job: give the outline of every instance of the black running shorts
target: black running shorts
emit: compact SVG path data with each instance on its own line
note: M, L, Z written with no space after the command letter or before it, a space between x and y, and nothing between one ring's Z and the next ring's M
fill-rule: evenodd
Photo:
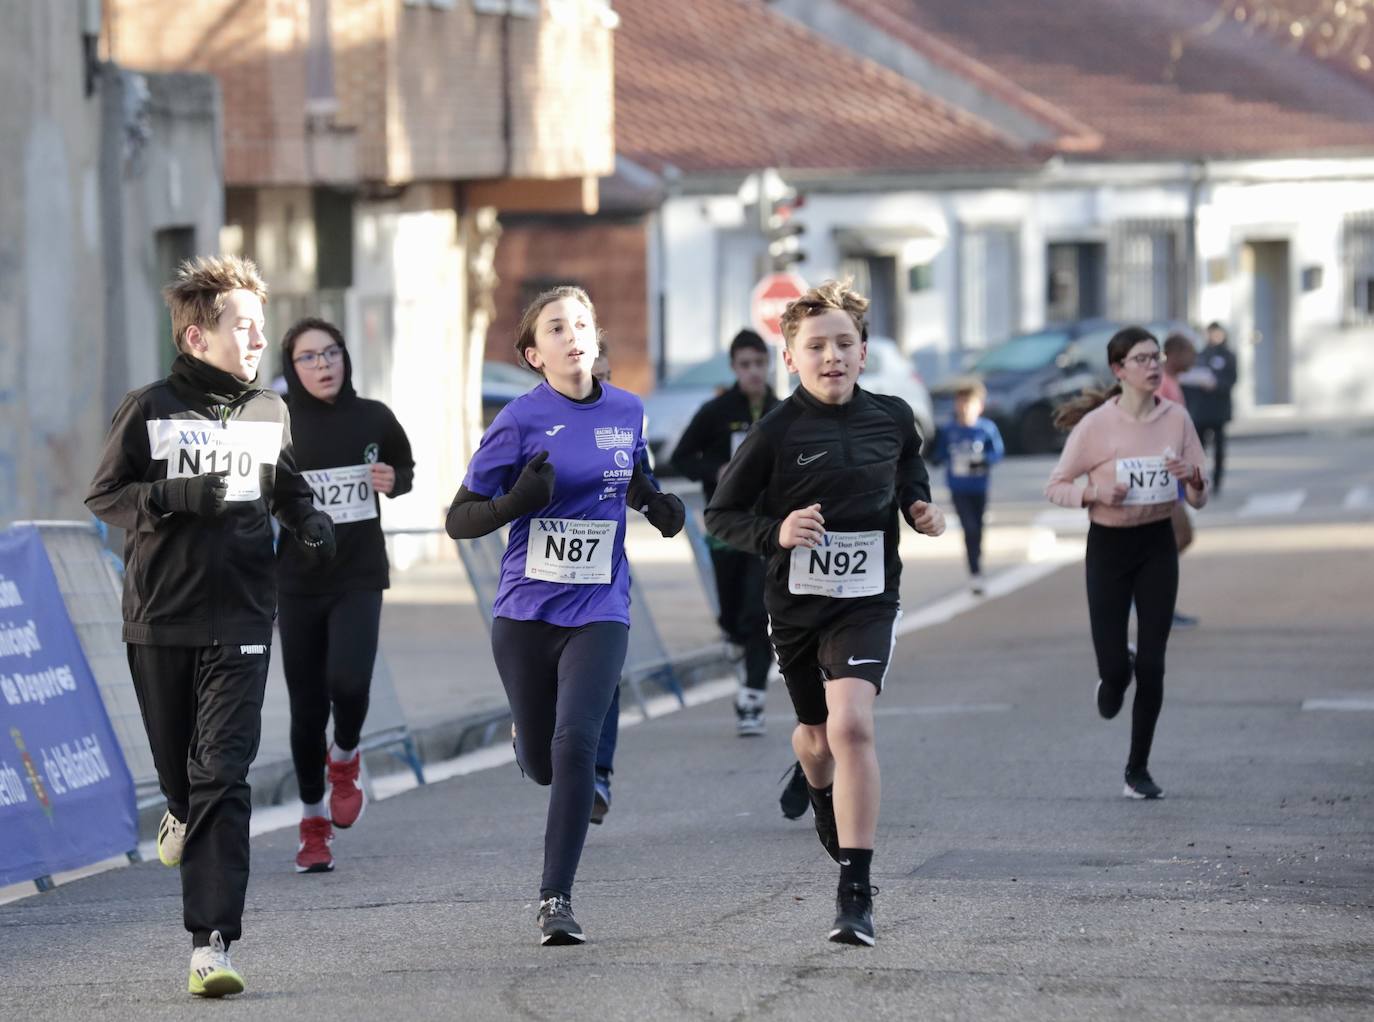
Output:
M893 605L869 605L841 615L819 627L797 628L771 621L771 637L780 669L783 675L799 721L809 725L822 725L828 718L824 681L849 677L864 679L881 691L895 647L895 627L901 611Z

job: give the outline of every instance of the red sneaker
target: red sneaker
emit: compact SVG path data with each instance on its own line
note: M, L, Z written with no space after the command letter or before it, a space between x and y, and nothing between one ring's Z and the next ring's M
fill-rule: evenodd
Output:
M333 833L330 821L323 817L306 817L301 820L299 827L300 842L296 860L296 872L301 873L312 873L333 871L334 865L330 845L333 839Z
M356 752L350 760L340 762L335 760L331 756L327 757L327 776L330 787L329 805L331 818L334 825L343 829L350 827L360 819L365 808L366 800L365 794L359 783L361 762L360 752Z

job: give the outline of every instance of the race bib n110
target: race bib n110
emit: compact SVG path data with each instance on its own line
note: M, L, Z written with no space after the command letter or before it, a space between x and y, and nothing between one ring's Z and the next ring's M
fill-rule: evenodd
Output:
M617 522L605 520L531 518L527 542L525 574L528 578L568 584L606 584L612 581L612 554Z
M788 591L795 595L819 595L837 598L855 598L879 594L885 590L885 569L883 553L883 533L879 531L860 532L826 532L819 546L812 548L796 547L791 550Z
M1166 469L1166 460L1163 456L1153 457L1121 458L1116 460L1116 479L1119 484L1126 484L1129 489L1121 505L1126 506L1150 505L1174 502L1177 498L1177 482Z
M146 423L152 459L167 461L167 478L172 479L214 474L225 475L227 484L226 500L232 502L258 500L261 496L259 468L264 464L275 465L281 449L282 423L232 420L225 424L210 420L179 419L175 420L150 420Z
M302 471L301 475L310 487L314 505L327 513L336 524L358 522L378 518L378 513L371 483L371 465L365 464L335 468Z

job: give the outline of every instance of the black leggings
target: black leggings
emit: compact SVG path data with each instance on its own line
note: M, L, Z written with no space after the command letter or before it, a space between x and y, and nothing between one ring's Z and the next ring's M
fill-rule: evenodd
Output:
M1132 677L1127 648L1129 617L1134 602L1138 626L1135 668L1136 693L1134 702L1128 768L1146 768L1162 703L1166 648L1173 617L1178 585L1178 556L1171 519L1134 527L1106 527L1093 523L1089 530L1086 554L1086 581L1091 630L1101 682L1124 692Z
M323 800L325 793L326 730L332 706L335 744L342 749L357 749L367 712L373 668L377 650L382 598L381 590L363 590L320 595L279 594L278 616L283 666L289 694L291 715L290 740L301 800L309 805Z
M728 548L712 548L711 553L720 610L718 623L730 640L744 649L745 687L759 691L766 690L769 671L772 664L772 648L768 632L768 620L764 602L765 563L761 556Z
M628 646L628 628L619 622L594 622L578 627L561 627L538 621L519 621L497 616L492 622L491 639L495 663L505 688L516 728L517 759L522 770L539 785L552 785L546 824L544 866L541 892L557 892L569 897L587 832L594 795L594 770L599 736L622 672Z

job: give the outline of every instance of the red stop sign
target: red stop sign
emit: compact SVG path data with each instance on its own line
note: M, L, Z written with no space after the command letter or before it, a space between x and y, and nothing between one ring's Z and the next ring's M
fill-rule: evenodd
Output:
M768 342L779 345L784 343L780 320L787 305L807 291L807 284L799 275L789 272L775 272L764 276L753 289L750 303L751 319L754 327Z

